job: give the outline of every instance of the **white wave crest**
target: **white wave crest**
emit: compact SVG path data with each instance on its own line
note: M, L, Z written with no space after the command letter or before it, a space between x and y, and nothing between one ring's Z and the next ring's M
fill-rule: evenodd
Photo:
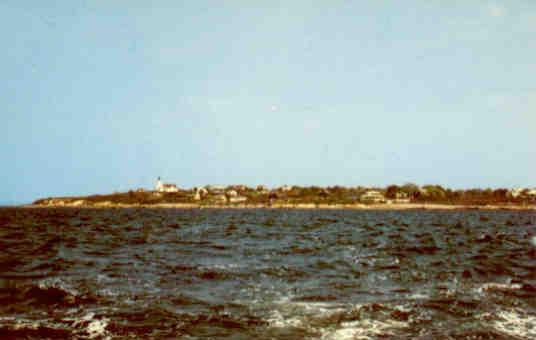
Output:
M287 327L298 327L309 328L309 324L308 320L311 318L317 318L328 317L336 313L344 312L345 308L339 304L316 302L292 302L289 298L285 298L275 303L276 308L272 311L270 316L267 320L271 326L280 328Z
M102 319L98 320L93 320L89 323L87 327L87 331L89 335L89 338L93 339L94 338L101 337L105 336L107 332L106 328L108 324L108 320L106 319ZM111 337L107 337L108 339Z
M506 311L501 311L495 314L494 320L491 322L491 326L495 328L498 331L509 336L531 339L536 339L536 316L526 314L521 311L511 310Z
M485 292L491 290L517 290L521 288L522 286L521 284L501 283L496 283L490 282L492 283L485 283L479 287L475 289L475 292L479 294L483 294Z
M50 278L44 279L38 282L38 286L41 290L42 289L54 288L62 290L67 293L73 296L79 296L79 292L75 289L69 284L63 280L59 278L55 277L57 278Z
M368 319L365 320L354 321L341 323L340 329L325 331L321 338L324 340L335 340L358 339L372 339L378 335L391 336L395 335L392 331L408 327L408 323L394 320L383 321Z
M95 314L92 312L90 312L80 318L76 319L73 324L74 327L83 327L83 332L86 333L89 339L93 339L97 338L102 339L111 339L111 338L106 330L108 323L108 319L104 318L100 319L95 319Z
M353 321L343 322L337 325L332 325L327 327L324 323L321 327L317 321L348 312L358 310L365 305L353 304L342 304L319 302L293 302L285 299L276 303L276 309L272 311L270 316L267 320L272 327L282 328L293 327L307 329L320 334L320 339L327 340L364 339L370 339L382 335L394 335L394 331L408 327L410 323L396 320L382 320L366 319ZM403 306L396 306L395 309L403 312L411 310Z

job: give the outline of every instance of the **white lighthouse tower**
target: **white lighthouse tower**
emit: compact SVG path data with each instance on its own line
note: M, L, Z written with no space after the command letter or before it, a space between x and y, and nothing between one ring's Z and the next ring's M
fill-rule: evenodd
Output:
M155 188L156 191L160 192L164 191L164 187L160 177L158 177L157 180Z

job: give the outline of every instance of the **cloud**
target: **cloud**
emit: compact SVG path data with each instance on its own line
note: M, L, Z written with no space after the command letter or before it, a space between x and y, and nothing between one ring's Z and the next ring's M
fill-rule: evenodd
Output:
M488 14L493 17L503 17L506 13L506 11L504 7L495 4L488 7L487 10Z

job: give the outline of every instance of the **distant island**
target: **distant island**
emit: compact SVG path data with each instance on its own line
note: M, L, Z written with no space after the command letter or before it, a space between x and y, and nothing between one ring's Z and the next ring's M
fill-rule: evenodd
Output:
M126 192L88 196L43 198L35 201L29 206L104 207L165 207L188 208L275 208L328 209L332 208L341 209L455 209L462 208L503 209L536 209L536 189L523 188L511 189L461 189L455 190L436 185L419 186L412 183L401 185L390 185L384 188L376 187L353 187L333 186L327 187L311 186L307 187L286 185L270 189L263 185L252 187L241 185L218 186L214 185L182 189L173 184L163 184L159 177L153 190L142 189L132 190Z

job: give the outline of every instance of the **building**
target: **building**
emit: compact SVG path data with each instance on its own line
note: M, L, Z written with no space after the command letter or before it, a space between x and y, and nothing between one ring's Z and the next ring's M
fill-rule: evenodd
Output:
M516 189L512 189L509 191L509 195L514 198L526 198L535 197L536 195L536 188L528 189L530 188L514 188Z
M194 188L195 193L194 196L194 200L198 201L202 199L203 198L208 195L208 190L202 187L200 188Z
M410 199L408 194L404 192L400 192L400 191L396 193L395 198L391 201L394 203L410 203L411 200Z
M508 192L511 197L516 198L521 195L521 193L523 189L521 188L517 188L509 190L509 192Z
M288 185L284 185L278 189L279 191L284 192L288 192L292 190L292 187Z
M230 203L242 203L247 201L247 197L243 196L237 196L233 197L230 197L229 200Z
M224 194L220 194L215 196L214 196L213 200L217 202L215 203L225 203L227 202L227 198Z
M226 193L227 196L230 197L236 197L238 196L238 192L235 190L228 190Z
M176 185L174 184L165 184L161 181L160 177L158 177L155 188L155 191L160 192L178 192L178 189Z
M206 185L204 188L211 194L217 194L215 195L224 194L225 188L224 186L218 185Z
M361 201L365 203L382 203L386 202L386 200L383 194L382 194L378 191L372 190L368 190L370 191L365 192L360 198Z

